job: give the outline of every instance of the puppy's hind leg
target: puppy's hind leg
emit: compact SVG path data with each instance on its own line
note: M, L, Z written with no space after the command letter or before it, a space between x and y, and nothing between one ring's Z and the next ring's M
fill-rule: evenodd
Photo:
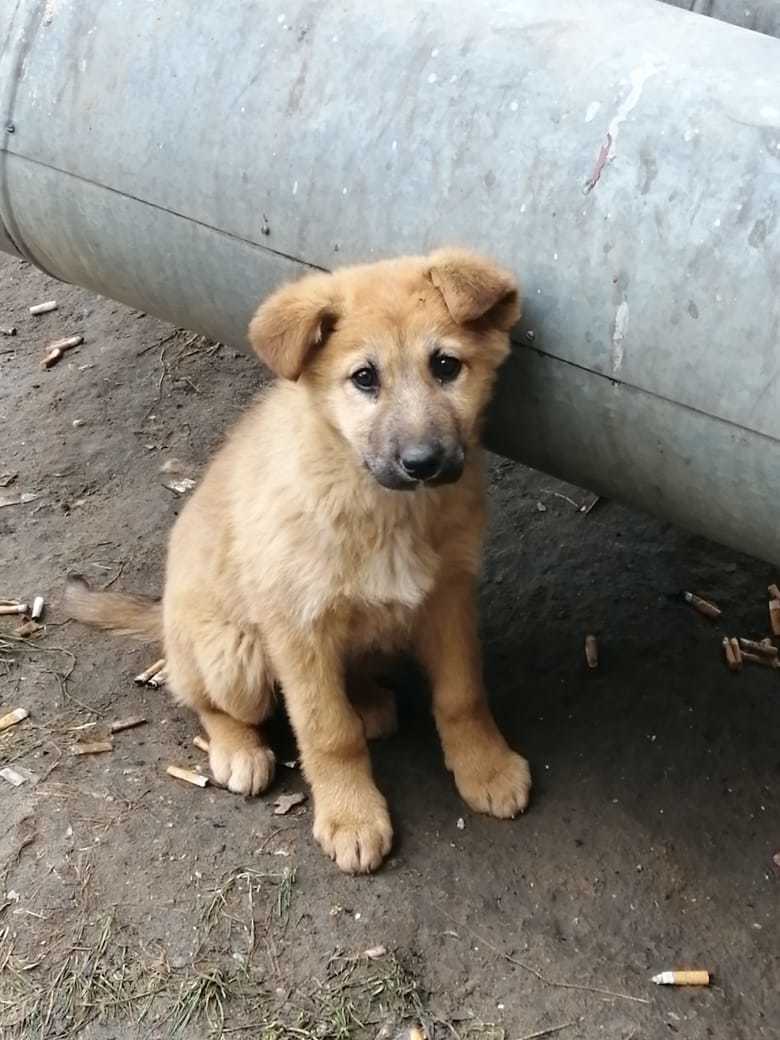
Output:
M209 737L210 768L215 780L238 794L257 795L268 787L274 777L275 757L260 727L270 714L274 704L272 679L268 672L260 639L254 631L243 631L232 625L210 619L199 624L190 648L182 645L180 640L168 638L167 643L169 681L175 696L195 710Z

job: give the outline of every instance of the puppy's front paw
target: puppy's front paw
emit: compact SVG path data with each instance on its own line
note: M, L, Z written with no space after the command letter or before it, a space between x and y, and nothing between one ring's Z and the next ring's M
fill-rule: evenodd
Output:
M210 767L213 777L218 783L226 785L231 792L246 795L257 795L266 789L273 779L275 768L275 757L272 749L262 746L232 748L212 742L210 750Z
M482 756L474 756L468 767L454 768L455 783L461 796L473 810L500 818L512 818L524 811L528 804L531 786L531 778L528 763L524 758L508 749L500 748Z
M386 803L378 791L376 796L364 799L368 803L359 807L357 799L340 808L323 805L316 809L313 831L316 840L327 855L334 860L341 870L349 874L368 873L377 869L391 849L393 833Z

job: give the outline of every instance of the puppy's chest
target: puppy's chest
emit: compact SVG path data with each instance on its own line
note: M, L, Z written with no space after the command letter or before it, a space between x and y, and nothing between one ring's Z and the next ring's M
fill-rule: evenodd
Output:
M351 631L361 625L375 632L384 625L391 629L406 626L433 588L441 563L440 552L437 548L426 516L404 514L400 510L393 516L370 517L363 511L355 517L342 512L337 518L325 518L314 535L311 531L294 550L286 553L286 568L278 574L277 594L297 600L299 617L307 624L334 611L343 618L348 618Z
M372 647L388 651L398 650L407 643L415 615L434 585L440 564L439 556L427 541L408 532L396 531L393 536L364 554L354 568L344 590L349 618L349 640L354 650L364 650Z
M427 534L400 526L381 537L356 547L357 551L348 563L344 593L354 601L380 606L396 605L410 609L418 607L433 588L440 562L439 554L433 548Z

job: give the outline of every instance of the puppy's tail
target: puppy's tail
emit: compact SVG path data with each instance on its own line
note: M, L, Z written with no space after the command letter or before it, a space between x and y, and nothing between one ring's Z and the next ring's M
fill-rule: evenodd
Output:
M136 638L144 642L159 642L163 639L161 602L151 597L102 591L93 591L83 577L74 575L68 577L64 597L64 607L71 618L100 629Z

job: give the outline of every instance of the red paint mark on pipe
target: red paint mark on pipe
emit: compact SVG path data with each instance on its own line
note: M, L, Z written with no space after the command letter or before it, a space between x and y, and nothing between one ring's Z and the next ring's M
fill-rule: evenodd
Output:
M610 151L612 144L612 137L611 133L607 132L605 142L602 146L597 157L592 174L586 183L583 189L583 194L589 194L597 184L601 176L603 170L608 160Z

